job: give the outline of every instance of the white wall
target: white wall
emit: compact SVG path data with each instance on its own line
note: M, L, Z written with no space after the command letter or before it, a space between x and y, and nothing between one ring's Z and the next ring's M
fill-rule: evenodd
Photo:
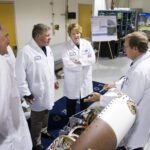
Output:
M19 49L26 43L31 39L31 32L34 24L40 23L44 23L52 27L53 29L53 25L59 25L59 30L52 30L52 36L51 45L55 45L55 44L64 42L68 38L67 31L67 25L72 22L77 22L78 20L78 3L87 4L93 4L94 8L94 14L97 13L98 8L99 9L104 9L106 8L102 8L102 0L43 0L45 1L37 0L14 0L15 6L16 25L16 29L17 45ZM118 7L128 7L128 5L132 8L143 8L143 11L150 11L150 5L149 0L118 0ZM66 16L67 1L68 3L68 11L71 12L76 12L76 19L72 19L66 20L65 14ZM103 2L107 1L106 2L107 9L109 9L110 8L111 0L104 0ZM49 2L53 2L53 6L49 4L51 3ZM52 14L54 13L54 17L52 17L53 15Z
M68 19L67 21L67 25L74 22L77 22L78 18L78 4L76 0L68 0L68 12L75 12L76 14L76 19Z
M59 30L55 30L55 32L54 33L52 29L52 36L51 44L60 43L65 41L66 39L65 20L65 9L66 9L65 5L65 0L55 0L53 3L53 7L51 4L50 6L50 0L43 0L45 1L37 0L16 0L15 3L15 9L16 25L16 29L17 45L19 50L25 43L26 43L31 39L31 35L32 29L34 24L41 23L47 24L48 25L52 27L50 28L54 27L52 26L52 22L54 25L57 24L59 25ZM53 14L54 12L54 17L52 17L52 12Z
M79 2L77 3L86 4L92 4L93 2L93 0L76 0Z
M150 4L149 0L117 0L117 7L124 7L137 8L141 8L144 10L142 11L146 11L150 12ZM111 0L106 0L107 9L110 9L111 4Z
M68 0L68 11L71 12L76 12L77 16L76 20L72 20L74 21L77 21L78 19L78 4L93 4L94 3L93 0ZM71 22L70 19L69 21Z
M144 12L145 11L150 12L150 1L148 0L131 0L130 3L130 7L133 8L142 8Z
M94 16L98 16L98 10L106 10L106 1L104 0L94 0L93 9L94 10L93 13Z
M31 35L32 29L34 24L41 23L47 24L47 25L51 26L52 30L52 36L51 45L53 45L61 43L67 40L68 37L67 32L67 25L72 22L77 22L78 18L78 3L85 3L92 4L93 0L43 0L45 1L37 0L16 0L14 1L15 5L15 9L16 25L16 31L17 43L18 49L19 49L31 39ZM77 18L75 19L66 20L67 3L68 1L68 12L76 12L76 14ZM59 25L59 30L54 30L54 25ZM53 5L51 5L51 2L53 2Z

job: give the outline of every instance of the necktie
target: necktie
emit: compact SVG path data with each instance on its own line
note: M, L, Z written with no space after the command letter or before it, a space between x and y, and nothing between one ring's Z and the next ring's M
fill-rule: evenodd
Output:
M42 49L46 56L47 56L46 49L46 47L42 47Z
M133 61L130 65L130 68L132 66L134 62Z

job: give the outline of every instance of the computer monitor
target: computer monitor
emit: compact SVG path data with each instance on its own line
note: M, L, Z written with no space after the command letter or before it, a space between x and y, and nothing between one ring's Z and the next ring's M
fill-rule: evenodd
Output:
M139 12L138 25L138 30L143 31L150 31L150 12L141 12L140 14Z

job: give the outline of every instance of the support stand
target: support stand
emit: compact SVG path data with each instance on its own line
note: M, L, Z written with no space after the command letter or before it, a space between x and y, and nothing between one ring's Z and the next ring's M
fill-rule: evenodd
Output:
M107 41L109 48L110 53L112 60L114 58L112 52L111 46L110 45L110 41ZM101 49L101 42L99 42L98 49L97 61L99 58L99 57Z

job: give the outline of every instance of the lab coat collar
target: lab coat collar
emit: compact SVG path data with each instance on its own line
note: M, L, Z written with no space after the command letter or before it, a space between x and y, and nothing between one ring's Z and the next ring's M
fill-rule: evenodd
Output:
M143 54L133 61L133 65L130 67L134 67L142 61L148 59L150 59L150 51L147 51L147 52Z
M33 38L32 39L30 43L34 50L41 52L44 54L43 50L40 48Z
M70 41L71 46L73 46L74 47L75 45L75 49L79 50L80 48L78 48L74 42L73 42L71 38ZM81 47L81 39L79 43L80 47Z

